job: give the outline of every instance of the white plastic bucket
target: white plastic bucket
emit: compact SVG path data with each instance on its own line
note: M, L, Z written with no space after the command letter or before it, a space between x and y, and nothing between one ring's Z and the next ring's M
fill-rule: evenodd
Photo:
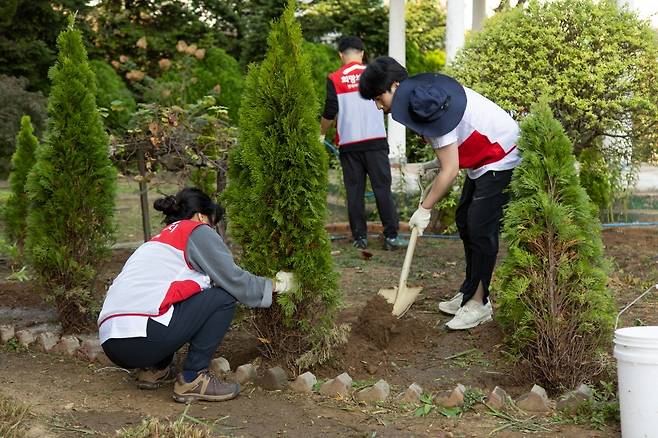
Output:
M614 340L614 354L618 364L618 386L621 420L622 438L658 438L658 326L643 326L616 329Z

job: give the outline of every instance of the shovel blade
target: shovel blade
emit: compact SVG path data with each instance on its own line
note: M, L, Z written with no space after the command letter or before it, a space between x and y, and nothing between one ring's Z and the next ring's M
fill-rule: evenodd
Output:
M397 295L398 294L397 287L395 287L391 289L380 289L378 293L378 295L383 296L381 297L385 298L388 303L393 305L395 303Z
M393 305L393 309L392 313L399 319L408 311L417 298L423 287L404 287L398 292L397 297Z

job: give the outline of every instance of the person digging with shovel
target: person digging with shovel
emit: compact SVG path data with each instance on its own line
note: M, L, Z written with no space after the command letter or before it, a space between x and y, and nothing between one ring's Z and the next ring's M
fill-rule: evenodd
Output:
M361 97L371 99L386 113L391 113L393 118L422 136L432 146L441 168L434 180L430 190L408 222L420 235L429 224L432 207L448 193L461 167L468 169L456 215L456 223L464 248L466 264L465 277L459 291L452 299L439 303L439 310L455 316L446 324L448 328L455 330L469 329L491 320L493 313L489 298L489 287L499 247L499 234L504 207L510 198L506 190L510 182L513 170L522 160L516 145L519 134L519 126L510 114L491 101L448 76L442 74L426 73L408 77L407 70L393 58L384 56L374 60L361 75L359 89Z

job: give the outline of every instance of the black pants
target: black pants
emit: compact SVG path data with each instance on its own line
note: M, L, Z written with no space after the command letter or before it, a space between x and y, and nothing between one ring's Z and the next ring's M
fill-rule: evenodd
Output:
M464 296L462 305L469 301L475 293L480 281L484 287L485 305L489 294L489 286L493 272L499 247L499 234L502 221L503 209L509 200L509 194L505 191L511 180L513 169L504 171L490 171L476 179L470 179L467 175L456 214L456 224L464 247L466 263L465 279L461 286L460 291Z
M384 228L383 233L385 237L392 238L397 237L399 224L396 208L391 191L392 180L387 149L370 151L355 151L347 152L341 151L340 158L347 198L348 217L353 238L357 239L367 237L367 225L364 199L366 184L366 174L369 178L375 197L380 219Z
M174 313L167 327L151 319L148 320L147 337L108 339L102 346L109 360L126 369L154 367L160 369L165 368L171 363L174 353L189 342L188 354L183 366L184 371L198 371L208 367L213 356L229 327L234 316L236 299L222 288L208 288L181 302L174 304Z

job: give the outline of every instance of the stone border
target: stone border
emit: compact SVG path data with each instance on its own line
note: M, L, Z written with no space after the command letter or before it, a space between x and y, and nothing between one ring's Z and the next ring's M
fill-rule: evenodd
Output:
M13 339L21 346L25 348L29 348L34 345L38 351L49 353L56 353L78 358L90 362L105 366L113 366L114 364L107 357L102 349L98 337L93 335L69 335L61 336L61 327L57 326L47 325L36 326L18 330L12 325L0 325L0 343L5 344L9 342Z
M317 388L318 380L312 372L306 372L297 376L293 381L289 381L286 371L280 367L275 367L259 372L258 367L251 363L240 365L232 372L229 361L222 357L218 357L211 360L210 369L217 375L244 385L254 384L268 391L281 391L289 389L296 393L309 394L317 393L324 396L341 399L353 398L357 402L368 404L389 402L391 389L389 383L381 379L373 385L354 391L352 378L346 372L324 382ZM93 335L60 335L61 327L44 324L19 330L12 325L0 325L0 344L5 344L15 339L18 344L26 348L35 345L38 351L65 355L103 366L114 366L102 349L98 337ZM484 402L489 409L498 410L519 409L528 413L549 413L555 409L569 413L573 413L583 404L593 399L592 389L583 383L576 390L565 393L557 402L550 401L543 387L534 384L531 390L514 401L503 389L497 386L489 393ZM433 395L433 403L447 409L464 406L467 388L459 383L453 390L441 391ZM396 395L395 399L398 403L419 406L422 402L423 389L419 384L414 382L403 392Z

